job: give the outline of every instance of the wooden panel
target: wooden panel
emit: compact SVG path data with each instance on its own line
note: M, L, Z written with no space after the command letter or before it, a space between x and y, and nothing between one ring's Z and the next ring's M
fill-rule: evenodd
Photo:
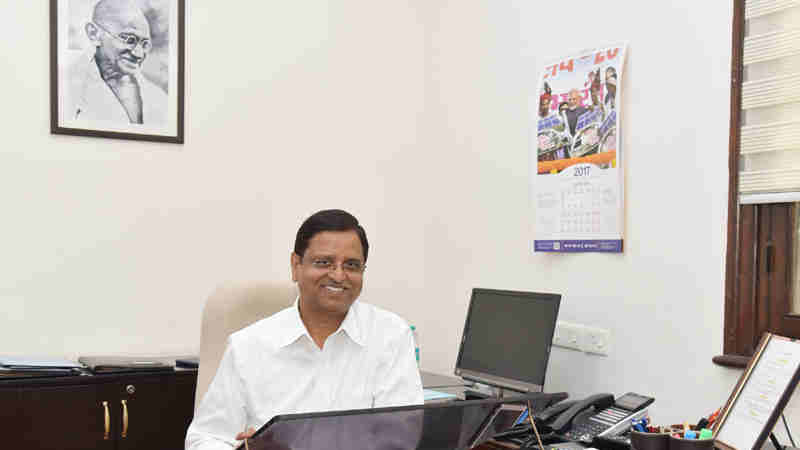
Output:
M782 317L790 311L791 299L789 295L791 278L792 278L791 249L793 239L792 232L792 204L777 204L772 206L772 228L771 239L772 243L771 258L772 270L769 277L770 305L770 323L769 330L781 334L782 330Z
M774 306L772 330L776 333L787 336L796 338L800 337L800 327L798 327L798 318L792 318L792 284L796 275L794 265L793 254L795 234L795 225L796 205L787 203L776 205L774 213L776 226L774 232L775 254L774 258L775 268L771 281L771 289L774 294L772 302Z
M733 0L731 75L730 123L728 168L729 172L728 201L728 211L725 292L724 341L724 354L740 354L738 343L738 303L740 283L739 261L740 253L740 246L738 190L738 182L740 143L741 103L741 86L743 69L744 17L744 0Z
M191 377L161 376L135 379L119 385L117 408L121 414L123 410L122 400L126 401L129 419L127 437L120 436L118 442L118 450L134 450L153 447L157 445L159 449L178 450L184 448L185 434L192 417L194 405L194 393L196 378ZM119 427L124 426L120 418ZM134 392L130 393L130 386Z
M735 338L735 354L742 355L752 355L755 332L753 320L755 307L756 285L756 240L758 225L757 207L753 205L743 205L741 209L739 235L740 249L738 261L738 296L735 302L734 307L736 318L734 330Z
M770 286L770 271L775 269L770 267L772 241L771 237L773 229L773 218L772 209L767 205L759 205L757 208L758 222L756 254L757 254L756 267L756 296L754 300L753 335L748 344L748 354L752 354L758 344L763 332L769 328Z
M185 434L193 413L196 371L179 371L156 374L128 374L7 380L0 382L0 429L5 430L2 448L32 448L44 450L55 449L61 450L172 449L178 450L184 447ZM121 436L123 421L122 399L129 403L129 434L124 440ZM104 401L108 403L110 426L109 440L104 439ZM135 386L133 395L127 392L128 385Z
M3 405L0 409L0 429L2 433L4 445L9 442L22 443L22 422L20 414L21 404L20 393L18 389L0 389L0 405ZM13 448L23 448L20 446L10 446Z
M29 448L61 450L114 449L114 432L112 416L109 440L104 439L105 426L103 401L109 401L108 392L103 390L101 385L91 385L87 386L74 386L50 387L20 390L22 431L20 444L9 446L9 448Z

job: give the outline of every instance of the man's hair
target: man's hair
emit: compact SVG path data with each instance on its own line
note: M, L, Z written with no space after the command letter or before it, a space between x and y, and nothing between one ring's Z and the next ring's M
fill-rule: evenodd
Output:
M355 217L349 213L345 211L337 209L323 210L312 215L304 221L298 230L294 246L294 253L302 258L309 245L310 240L318 233L326 231L355 231L359 237L363 250L364 262L366 262L369 248L366 232Z

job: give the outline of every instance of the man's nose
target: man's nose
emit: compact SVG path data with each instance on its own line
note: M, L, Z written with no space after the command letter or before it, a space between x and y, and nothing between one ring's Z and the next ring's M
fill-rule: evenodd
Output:
M142 58L143 59L145 55L145 53L141 45L136 45L136 47L135 47L131 50L132 54L138 58Z
M338 282L344 281L346 277L346 274L341 264L337 264L329 271L329 277Z

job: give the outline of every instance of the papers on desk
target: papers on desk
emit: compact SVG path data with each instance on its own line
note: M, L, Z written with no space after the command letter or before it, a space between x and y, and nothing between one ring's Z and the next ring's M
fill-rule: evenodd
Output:
M77 362L61 358L45 357L17 356L0 356L0 366L11 368L25 369L32 368L41 368L64 369L81 368L84 366Z
M80 375L83 365L77 362L60 358L44 357L18 356L0 356L0 378L18 378L39 377Z
M93 374L98 374L137 372L174 371L175 359L168 357L120 356L83 356L79 358L79 362L83 363Z
M423 389L424 396L424 400L427 401L440 400L455 399L458 397L453 394L442 392L430 389Z

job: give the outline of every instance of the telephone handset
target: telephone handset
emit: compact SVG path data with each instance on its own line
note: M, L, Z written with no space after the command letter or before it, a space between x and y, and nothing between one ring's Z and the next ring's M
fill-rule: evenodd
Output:
M563 401L549 407L538 413L534 414L534 419L539 423L548 423L555 419L562 413L567 409L572 406L578 402L578 400L571 400L567 401Z
M615 400L612 394L595 394L570 406L550 424L550 428L557 434L568 440L590 443L598 436L610 436L626 431L630 428L631 419L638 418L645 414L644 408L653 402L654 398L629 392Z
M602 393L590 396L582 400L578 401L561 414L558 417L549 427L556 433L562 434L570 428L575 417L583 411L593 407L595 411L600 411L614 404L614 397L612 394Z

